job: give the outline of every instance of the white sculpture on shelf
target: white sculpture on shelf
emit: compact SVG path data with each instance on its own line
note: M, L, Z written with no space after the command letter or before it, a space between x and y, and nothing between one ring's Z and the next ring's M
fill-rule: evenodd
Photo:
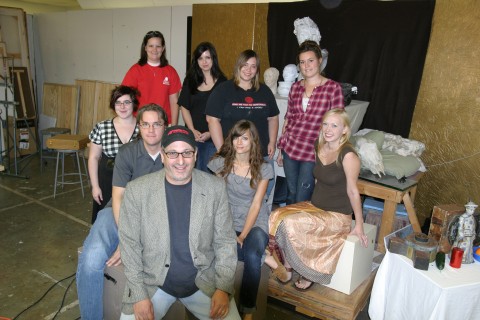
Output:
M289 64L284 67L282 75L285 82L291 82L291 83L295 82L296 78L298 77L298 73L296 65L292 64Z
M279 76L279 70L273 67L269 67L271 68L266 69L264 73L264 80L265 84L269 87L273 94L277 94L277 83Z
M279 82L278 90L278 94L283 97L288 97L289 92L291 87L296 80L297 76L298 78L298 74L297 67L293 64L289 64L284 67L282 75L284 80Z
M314 21L308 17L299 18L294 21L294 34L296 35L297 39L299 45L306 40L311 40L317 42L318 45L321 40L321 35L318 27Z
M305 41L310 40L314 41L319 45L321 40L321 35L318 27L314 21L308 17L303 18L299 18L294 21L294 34L296 35L297 39L299 45ZM320 67L320 71L323 71L327 64L328 56L328 52L326 49L322 49L322 62Z
M385 174L385 170L383 162L383 158L374 141L364 138L360 136L355 139L355 149L356 149L361 161L361 168L367 169L379 177Z

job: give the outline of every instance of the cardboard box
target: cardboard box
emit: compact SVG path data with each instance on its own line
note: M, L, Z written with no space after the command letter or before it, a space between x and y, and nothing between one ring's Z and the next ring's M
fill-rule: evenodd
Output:
M429 236L433 237L439 244L438 251L442 251L446 253L450 252L451 246L448 240L448 229L450 224L454 217L462 214L465 212L465 208L463 205L451 204L446 205L442 205L434 206L432 214L430 226L429 231Z
M371 209L368 209L363 211L364 217L364 222L368 224L371 224L377 226L377 228L380 228L382 219L383 212ZM394 221L393 230L394 231L398 230L406 226L410 223L409 220L408 216L399 215L397 214ZM378 233L377 233L375 241L376 244L378 244Z
M61 134L47 139L47 148L51 149L68 150L81 150L85 148L90 140L89 140L87 135L77 135Z
M375 210L381 212L383 212L384 208L384 201L378 200L375 199L370 197L366 197L363 203L363 209L366 210L370 209ZM408 216L406 215L408 215L405 207L404 204L397 204L396 211L396 215Z
M35 119L29 119L25 120L17 120L16 125L16 138L17 156L21 156L33 154L37 152L36 133ZM13 138L12 140L14 130L13 125L14 118L9 116L8 121L9 132L8 133L10 138L9 143L10 149L10 157L14 157L13 150ZM3 131L2 138L6 139L7 135L6 128L2 128L5 130ZM6 149L7 141L3 141L3 145ZM5 156L6 152L2 155Z
M349 295L372 273L372 262L373 258L375 241L377 230L377 226L364 223L364 231L368 238L368 247L366 248L361 245L358 237L351 235L348 236L338 262L336 270L329 284L325 286ZM353 222L351 227L353 227L355 222Z

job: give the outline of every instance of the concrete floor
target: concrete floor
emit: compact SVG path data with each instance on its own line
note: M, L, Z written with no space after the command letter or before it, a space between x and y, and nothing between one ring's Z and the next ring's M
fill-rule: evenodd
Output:
M81 246L90 229L91 209L91 196L89 187L85 191L85 198L82 198L80 185L68 185L58 190L55 200L53 196L55 161L50 159L41 173L38 155L19 163L19 169L21 176L29 176L29 180L0 173L0 224L1 228L0 255L0 320L3 317L12 319L45 295L39 302L20 315L17 319L53 319L64 299L63 307L55 319L80 319L74 276L77 264L77 248ZM297 313L289 306L269 298L267 319L291 320L304 320L312 318ZM367 311L362 311L357 319L368 319ZM66 159L66 166L71 170L73 166L71 159ZM69 278L55 286L46 294L53 284L64 278ZM15 169L12 163L11 172Z

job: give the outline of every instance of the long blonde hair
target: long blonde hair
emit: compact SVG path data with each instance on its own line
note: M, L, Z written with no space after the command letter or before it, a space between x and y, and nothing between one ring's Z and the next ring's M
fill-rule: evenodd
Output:
M351 133L351 128L350 119L345 109L335 108L326 112L322 118L322 123L329 117L333 115L338 115L342 119L344 127L347 129L340 139L340 142L338 150L338 155L340 155L343 149L348 146L353 149L353 147L349 140ZM317 155L320 155L320 149L324 146L326 142L323 136L323 132L322 131L323 125L321 125L320 128L318 140L318 145L316 151ZM338 156L335 164L340 165L340 160Z

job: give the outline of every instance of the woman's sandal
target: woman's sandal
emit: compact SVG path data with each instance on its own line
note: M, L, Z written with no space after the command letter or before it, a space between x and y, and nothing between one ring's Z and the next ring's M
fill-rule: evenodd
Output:
M302 276L300 276L298 280L295 283L294 281L293 287L297 290L303 292L308 290L313 286L314 282L307 279ZM297 284L298 282L299 284L302 280L310 282L310 283L307 287L303 288L298 287Z
M288 283L292 278L292 273L293 269L291 268L287 268L282 264L278 258L277 254L274 252L272 256L277 264L277 268L273 269L271 269L273 274L278 281L284 284ZM290 277L288 273L288 272L290 272Z

